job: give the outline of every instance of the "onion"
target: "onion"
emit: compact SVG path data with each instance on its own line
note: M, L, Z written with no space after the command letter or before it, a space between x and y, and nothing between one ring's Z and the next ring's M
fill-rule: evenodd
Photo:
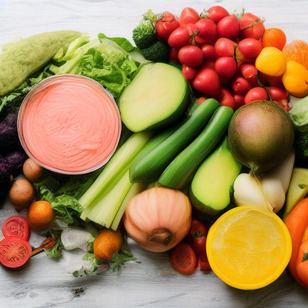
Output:
M140 246L146 250L154 252L162 252L167 251L176 246L188 233L190 229L192 214L192 208L188 197L181 191L169 188L159 187L153 187L134 196L129 202L127 206L123 217L124 225L129 237L136 241Z

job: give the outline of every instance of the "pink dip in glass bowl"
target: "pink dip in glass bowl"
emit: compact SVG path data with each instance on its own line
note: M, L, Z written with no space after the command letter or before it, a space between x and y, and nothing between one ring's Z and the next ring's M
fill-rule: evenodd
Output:
M89 78L78 75L66 74L53 76L45 79L34 87L25 98L19 110L18 123L18 132L21 143L28 156L45 168L55 172L66 174L81 174L91 172L106 164L117 148L121 132L121 120L118 108L112 96L97 82Z

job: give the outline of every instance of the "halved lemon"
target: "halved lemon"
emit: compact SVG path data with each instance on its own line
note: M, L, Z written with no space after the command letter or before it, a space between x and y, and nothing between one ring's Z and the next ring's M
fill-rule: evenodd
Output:
M241 206L232 209L220 216L209 229L206 246L209 263L213 271L222 281L231 286L240 289L247 290L258 289L266 286L273 282L280 276L287 266L291 257L292 247L291 237L288 230L283 222L278 215L264 208L257 206Z

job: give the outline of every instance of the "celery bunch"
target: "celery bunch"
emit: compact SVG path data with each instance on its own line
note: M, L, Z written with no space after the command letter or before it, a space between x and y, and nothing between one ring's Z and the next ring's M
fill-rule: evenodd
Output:
M127 141L118 149L110 160L102 170L100 174L95 181L78 200L83 209L81 215L81 219L86 220L90 220L100 225L116 230L120 222L127 203L130 198L142 190L142 184L130 182L128 171L132 161L152 136L152 133L148 132L143 132L139 133L135 133L129 137Z

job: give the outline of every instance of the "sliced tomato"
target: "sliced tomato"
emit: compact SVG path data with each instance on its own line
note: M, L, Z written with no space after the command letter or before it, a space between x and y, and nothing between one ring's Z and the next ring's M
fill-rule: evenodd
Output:
M27 220L23 217L19 215L15 215L7 218L4 223L2 229L3 234L5 237L12 236L17 236L22 238L28 241L30 236L30 231L29 226Z
M170 263L173 268L180 273L185 275L189 275L193 274L197 266L198 262L196 255L193 250L191 246L189 244L185 242L180 242L171 252L169 258Z
M14 236L10 236L3 239L0 243L0 263L9 268L17 268L23 266L29 259L31 257L32 249L30 245L27 241L20 237Z

